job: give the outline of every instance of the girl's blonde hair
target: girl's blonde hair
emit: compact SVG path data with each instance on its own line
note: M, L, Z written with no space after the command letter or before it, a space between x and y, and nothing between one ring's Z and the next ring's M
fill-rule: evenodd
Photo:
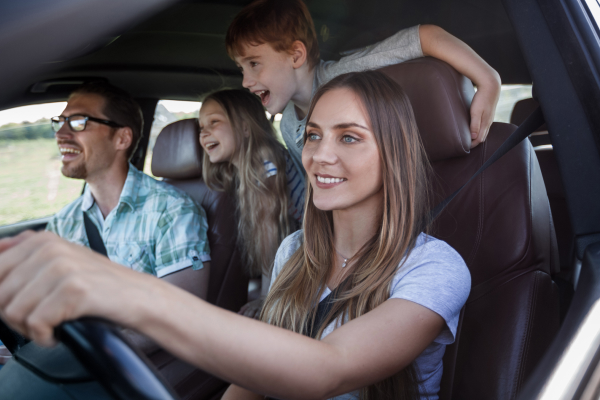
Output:
M319 339L328 325L337 320L342 323L360 317L389 299L392 279L414 246L419 235L427 227L428 205L428 173L429 167L409 100L398 84L382 73L370 71L341 75L321 87L314 96L308 115L309 121L317 101L328 91L339 89L350 89L360 98L379 148L382 172L384 198L378 232L365 244L355 257L356 261L351 265L346 277L335 291L339 294L315 335ZM315 321L315 300L321 297L332 270L335 255L332 212L317 209L312 202L312 188L308 187L305 205L303 243L283 267L267 297L261 316L263 321L304 334ZM411 365L395 375L361 390L361 399L418 399L418 380L415 368Z
M237 200L238 222L238 244L242 250L247 269L250 276L270 273L277 249L282 240L291 232L293 223L289 218L286 169L285 149L277 139L271 123L267 118L258 97L244 90L223 90L209 95L203 102L214 101L222 107L231 125L237 146L233 156L239 168L237 168L230 162L212 164L207 156L203 158L203 178L208 187L214 190L227 191L235 195ZM265 166L266 159L277 167L277 174L267 178Z

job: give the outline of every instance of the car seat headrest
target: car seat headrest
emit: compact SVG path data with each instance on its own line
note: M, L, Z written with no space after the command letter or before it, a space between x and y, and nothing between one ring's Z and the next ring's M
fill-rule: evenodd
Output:
M199 143L199 129L198 120L194 118L181 120L172 123L163 128L156 141L152 158L151 169L154 176L172 179L190 179L202 177L202 161L203 151Z
M431 162L467 155L470 151L471 142L470 125L470 108L472 99L474 95L474 89L470 80L460 74L445 62L429 57L425 57L386 67L380 70L399 83L409 97L425 149Z
M510 123L518 126L525 121L525 119L540 105L535 99L531 98L527 98L519 101L515 104L510 117ZM535 132L547 131L547 127L545 123L543 125L537 128Z

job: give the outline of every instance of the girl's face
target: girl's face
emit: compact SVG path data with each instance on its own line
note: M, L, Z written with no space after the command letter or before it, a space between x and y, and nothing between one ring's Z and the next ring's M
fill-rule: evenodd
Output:
M236 149L236 142L233 130L226 114L220 104L212 100L208 100L202 104L199 114L200 136L200 143L206 153L209 157L211 163L228 162L232 162Z
M342 88L332 90L326 93L319 99L307 124L307 138L302 155L302 161L313 189L313 203L319 210L345 210L366 205L379 207L383 199L383 186L380 153L366 113L360 100L351 90Z

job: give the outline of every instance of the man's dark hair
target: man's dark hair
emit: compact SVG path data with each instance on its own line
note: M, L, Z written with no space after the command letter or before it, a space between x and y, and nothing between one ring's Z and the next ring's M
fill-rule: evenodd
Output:
M138 145L142 135L143 123L143 117L141 109L139 105L128 92L119 88L104 82L90 82L82 85L72 92L71 96L78 94L93 94L101 96L105 99L104 109L102 111L108 119L121 125L128 127L132 130L132 143L127 150L127 155L128 161L132 157Z

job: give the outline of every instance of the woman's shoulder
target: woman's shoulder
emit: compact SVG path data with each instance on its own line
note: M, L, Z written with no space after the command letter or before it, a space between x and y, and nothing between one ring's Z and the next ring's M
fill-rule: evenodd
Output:
M273 267L273 278L277 276L286 262L298 249L301 245L303 238L303 230L298 230L285 238L280 245L277 251Z
M418 238L414 247L406 260L400 266L395 278L396 283L403 278L410 276L414 277L418 276L424 279L445 282L451 285L456 285L464 287L467 292L469 291L471 279L469 269L460 254L447 243L432 236L421 233Z
M443 259L452 264L467 267L463 259L459 253L454 248L444 241L422 232L418 237L409 258L415 261L418 259L425 259L429 260L438 258Z
M303 238L303 228L292 233L285 238L282 242L279 248L282 252L289 253L288 258L299 248L302 242Z

